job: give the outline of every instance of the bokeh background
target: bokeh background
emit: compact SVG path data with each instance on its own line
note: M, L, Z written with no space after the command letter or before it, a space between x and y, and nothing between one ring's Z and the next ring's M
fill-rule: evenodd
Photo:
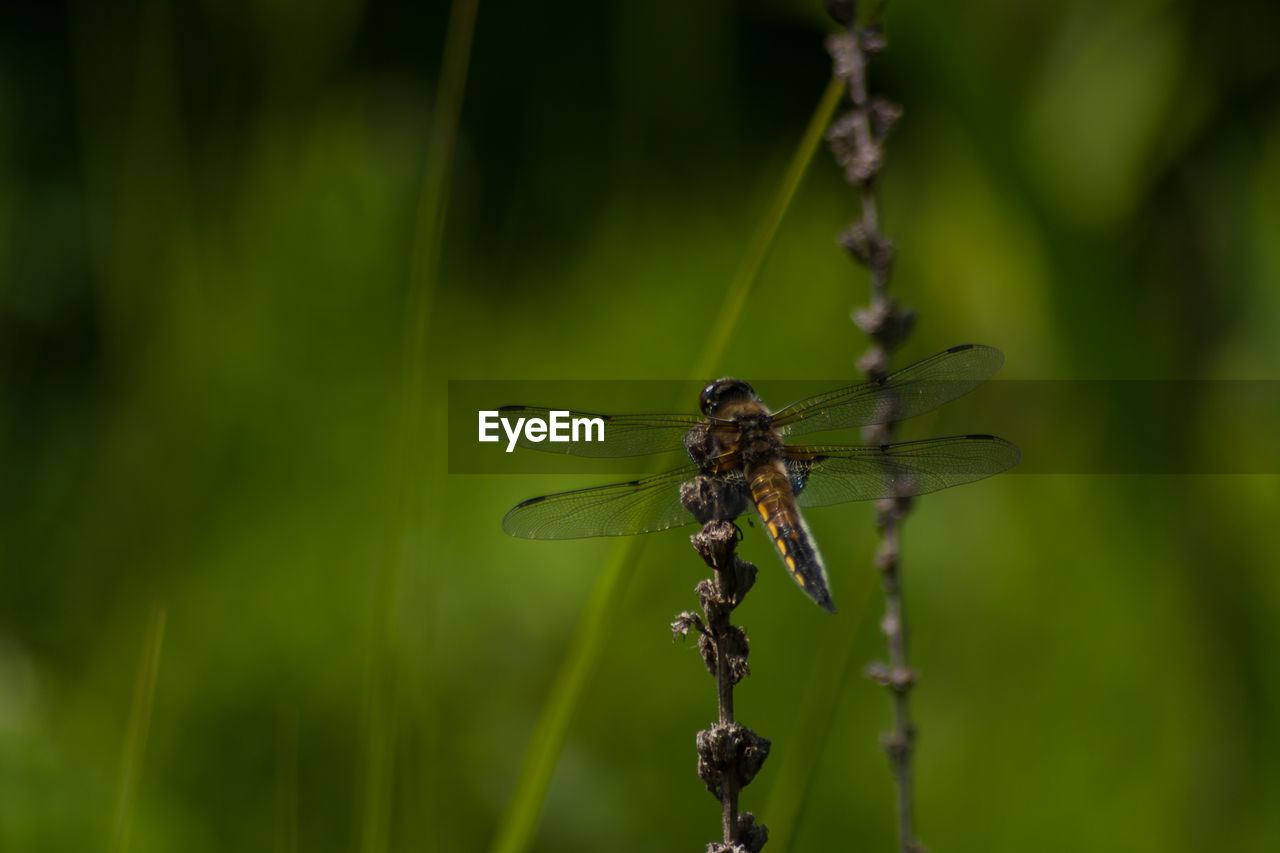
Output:
M480 3L472 36L457 26L452 48L471 47L456 136L436 115L450 7L446 2L6 3L0 43L0 851L488 850L500 834L539 851L698 849L719 834L719 808L694 775L693 733L715 717L715 692L692 643L672 644L667 625L703 573L680 533L654 535L617 571L615 542L532 543L504 538L497 522L514 501L599 478L447 474L443 428L446 379L689 379L733 277L830 76L819 1ZM1010 379L1276 379L1280 353L1280 7L1263 1L893 3L872 87L904 105L882 186L886 226L900 248L894 291L920 318L900 364L967 340L1002 347ZM1007 474L921 501L903 536L917 688L919 836L936 850L1266 851L1280 845L1280 540L1276 476L1105 476ZM855 505L812 511L841 613L828 618L791 586L756 528L743 545L762 577L738 615L753 640L753 676L738 689L738 718L774 740L774 754L742 799L775 833L769 850L894 849L891 782L876 738L889 722L889 700L859 672L881 653L871 508ZM848 320L867 283L834 243L857 204L826 151L818 151L714 371L752 378L852 378L864 341ZM1273 447L1276 422L1218 418L1206 407L1166 425L1188 461L1223 442ZM534 831L510 817L523 770L551 772ZM548 704L575 697L561 749L530 752ZM1113 421L1105 398L1053 428L1107 442ZM430 164L456 138L446 205ZM573 640L585 611L604 631L590 650Z

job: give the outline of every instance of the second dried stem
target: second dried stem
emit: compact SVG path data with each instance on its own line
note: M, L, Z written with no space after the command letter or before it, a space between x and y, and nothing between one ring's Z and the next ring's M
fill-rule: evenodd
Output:
M900 307L888 294L894 259L894 245L880 230L876 180L883 162L882 142L901 114L900 106L868 94L867 69L869 58L885 48L883 34L878 22L860 23L857 3L846 0L827 0L828 11L845 29L829 38L827 46L833 61L833 73L845 85L852 108L832 124L827 139L849 182L859 189L862 216L841 235L841 244L870 274L870 305L853 313L855 322L872 343L858 366L870 380L882 380L890 370L891 353L913 328L914 314ZM868 666L868 676L889 689L893 698L893 729L881 737L895 782L900 850L909 853L924 850L915 839L913 787L911 765L915 728L911 718L909 694L916 678L908 663L906 616L899 565L899 530L911 502L903 497L879 501L876 518L881 540L876 559L885 595L885 614L881 624L890 662ZM875 446L892 442L892 418L866 429L864 439Z

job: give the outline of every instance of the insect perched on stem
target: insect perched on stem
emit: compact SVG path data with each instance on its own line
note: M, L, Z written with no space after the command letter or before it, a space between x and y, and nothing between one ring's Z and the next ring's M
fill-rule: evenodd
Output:
M792 578L817 604L834 613L824 563L800 509L854 501L914 496L978 480L1007 470L1021 459L1014 444L992 435L972 434L880 445L797 445L784 442L790 437L902 420L926 413L974 389L997 371L1004 359L999 349L961 344L879 379L824 392L772 413L744 380L725 378L709 383L700 396L701 417L681 414L615 415L569 412L569 416L604 420L604 442L571 441L550 446L520 438L520 446L584 456L619 457L657 453L683 444L692 463L672 471L632 481L532 498L509 510L502 523L505 533L531 539L566 539L648 533L713 519L732 520L754 506ZM551 410L541 407L508 406L498 410L505 417L547 417ZM695 488L705 517L695 517L682 500Z

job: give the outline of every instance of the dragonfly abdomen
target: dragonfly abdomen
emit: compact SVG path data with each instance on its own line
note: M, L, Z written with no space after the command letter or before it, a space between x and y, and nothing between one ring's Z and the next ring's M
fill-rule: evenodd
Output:
M749 473L750 491L757 510L788 572L807 595L829 612L836 611L830 597L827 575L823 561L805 521L797 508L789 480L782 465L774 461L755 466Z

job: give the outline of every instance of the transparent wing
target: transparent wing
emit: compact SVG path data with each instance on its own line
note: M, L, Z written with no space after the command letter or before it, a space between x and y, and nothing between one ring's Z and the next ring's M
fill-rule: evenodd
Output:
M531 539L569 539L636 534L659 531L694 523L694 519L680 502L680 483L694 479L698 473L692 465L680 469L629 482L559 493L526 500L509 511L503 519L503 530L509 535Z
M685 433L701 420L697 416L678 414L632 415L611 415L556 409L565 413L562 417L568 441L530 441L522 432L517 442L518 446L541 451L587 457L624 457L644 455L682 448ZM499 416L514 423L517 418L536 418L550 421L552 409L545 407L519 406L505 406L498 409ZM601 433L604 440L596 440Z
M789 446L784 449L785 461L800 507L815 507L854 501L920 495L985 478L1014 467L1020 459L1020 452L1016 445L992 435L964 435L878 446Z
M795 403L774 414L773 423L784 435L796 435L899 421L928 412L972 390L992 376L1004 362L1002 352L989 346L967 344L954 347L890 374L881 381L866 382L823 393Z

